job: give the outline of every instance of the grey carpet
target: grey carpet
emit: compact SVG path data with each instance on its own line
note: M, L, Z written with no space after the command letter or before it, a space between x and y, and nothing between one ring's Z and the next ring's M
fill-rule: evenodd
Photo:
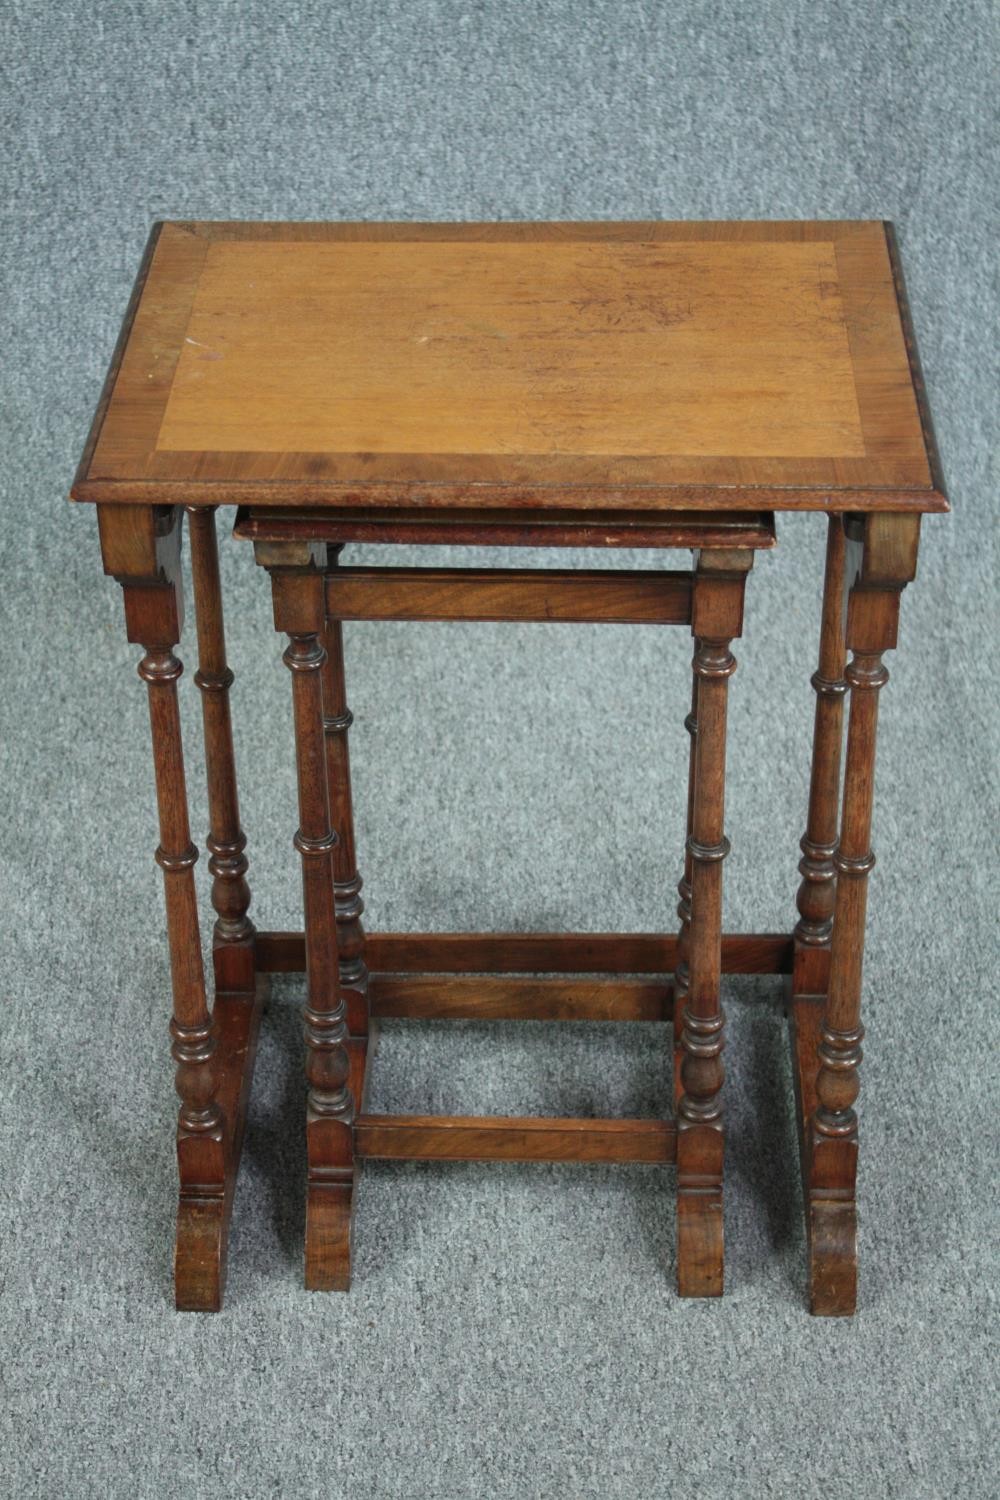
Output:
M0 1489L10 1497L508 1497L991 1496L997 1493L995 1327L996 637L991 434L995 434L996 11L986 2L898 5L606 0L513 3L61 4L2 5L3 362L0 617L2 621L3 1239ZM656 1169L372 1165L359 1192L355 1289L345 1298L301 1290L302 1183L299 985L283 980L267 1019L235 1218L227 1310L215 1320L173 1313L168 1274L174 1183L165 957L145 708L114 585L101 578L93 515L64 501L150 220L158 216L310 218L887 217L897 221L955 514L929 521L884 704L867 982L861 1200L862 1306L852 1323L807 1317L786 1040L773 983L730 985L728 1291L721 1304L679 1303L672 1290L672 1179ZM645 928L670 922L682 827L686 650L681 634L611 628L363 626L348 631L359 837L373 927ZM822 522L792 518L753 577L732 714L727 925L736 930L790 925L805 799ZM384 1108L653 1111L664 1101L663 1035L644 1028L417 1026L387 1028L375 1093ZM299 921L288 697L263 583L240 546L224 549L238 742L258 920L273 928ZM190 672L182 684L192 766L201 747ZM203 788L192 774L195 830L206 827Z

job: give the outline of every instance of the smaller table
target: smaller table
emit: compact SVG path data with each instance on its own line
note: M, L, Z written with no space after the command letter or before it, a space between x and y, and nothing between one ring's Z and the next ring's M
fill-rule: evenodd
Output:
M166 224L154 230L72 496L97 503L105 570L123 583L128 638L141 645L150 702L173 979L181 1186L175 1267L179 1307L221 1305L228 1227L266 975L306 970L307 1286L347 1287L355 1168L366 1156L677 1162L679 1287L684 1295L719 1295L723 1282L722 972L787 974L798 1092L812 1311L853 1311L856 1282L857 1067L877 705L904 585L915 575L920 513L946 509L891 232L882 223L403 225ZM365 934L353 829L341 621L372 618L612 621L690 625L694 640L688 821L677 934ZM753 552L773 545L776 509L824 510L829 516L811 789L794 933L730 935L721 930L726 694ZM364 1111L372 1019L385 1015L673 1020L677 1042L676 1119L668 1121L386 1117ZM240 504L237 526L271 576L276 628L288 637L297 750L305 923L300 935L254 929L234 766L214 510ZM178 566L182 509L189 515L210 801L215 1003L209 1010L202 965L176 688L182 613ZM342 547L356 541L695 549L695 566L678 572L343 567ZM843 703L851 703L841 794Z

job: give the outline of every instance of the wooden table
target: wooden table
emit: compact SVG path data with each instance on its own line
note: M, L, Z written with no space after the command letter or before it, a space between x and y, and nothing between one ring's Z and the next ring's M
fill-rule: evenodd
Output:
M347 1287L356 1167L364 1157L677 1162L679 1291L690 1296L722 1293L722 972L787 975L813 1312L846 1314L855 1308L857 1119L862 973L877 708L904 587L915 575L921 513L947 510L891 228L878 222L440 225L168 223L154 227L72 495L97 505L104 569L122 583L128 638L140 646L151 717L173 987L180 1191L175 1264L178 1307L221 1306L227 1236L264 987L271 972L306 971L307 1176L306 1285ZM694 639L688 819L676 934L365 934L353 829L341 621L383 619L613 621L690 625ZM773 544L775 510L825 511L828 523L811 785L794 932L725 935L721 923L726 695L753 552ZM377 1017L674 1019L676 1118L658 1121L379 1116L364 1110L370 1043ZM253 926L234 760L214 512L238 505L237 528L268 572L293 687L304 899L303 933L262 932ZM346 568L339 555L353 541L693 549L690 571ZM214 1005L203 974L177 692L182 611L178 564L182 514L190 531L211 821ZM844 702L850 714L841 776Z

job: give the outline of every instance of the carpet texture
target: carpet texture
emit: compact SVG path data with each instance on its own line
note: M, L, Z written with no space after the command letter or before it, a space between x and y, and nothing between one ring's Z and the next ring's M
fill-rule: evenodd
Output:
M4 914L0 1488L19 1497L668 1497L983 1497L997 1494L996 1409L996 764L995 321L997 12L984 0L936 5L614 1L149 4L7 3L0 9L3 151L0 897ZM955 514L929 520L883 704L865 1007L859 1314L852 1322L808 1318L785 1023L772 981L729 983L727 1295L721 1303L678 1302L673 1291L673 1177L655 1168L370 1165L359 1189L355 1287L347 1297L302 1291L301 985L282 980L266 1019L232 1235L229 1299L221 1317L178 1316L171 1307L170 1245L175 1198L166 962L145 703L114 584L101 577L93 512L64 503L143 244L153 218L661 218L890 217L897 225ZM688 645L682 633L611 627L368 625L347 630L360 853L372 928L655 928L671 925L684 813ZM730 931L790 927L806 795L824 522L793 517L753 573L732 703L725 922ZM654 1112L665 1105L667 1062L662 1028L387 1025L373 1107L481 1112ZM237 743L257 921L271 929L300 924L288 689L266 591L244 543L223 544ZM207 827L192 671L182 681L194 830Z

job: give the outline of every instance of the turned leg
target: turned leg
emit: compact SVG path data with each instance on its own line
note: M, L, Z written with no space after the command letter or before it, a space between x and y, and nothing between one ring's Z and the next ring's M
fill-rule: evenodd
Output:
M216 992L254 993L254 927L247 915L251 897L247 879L246 837L241 828L230 711L229 690L234 679L226 659L223 611L214 510L188 507L199 658L199 666L195 679L202 696L206 766L211 829L207 839L212 886L211 899L216 915L213 944Z
M254 1062L262 988L254 990L251 949L250 993L222 993L208 1012L193 870L197 854L190 837L177 683L183 668L173 649L181 636L183 605L180 583L180 512L176 509L118 505L98 507L103 565L122 584L128 638L145 650L138 672L147 684L160 829L157 860L163 870L173 993L172 1035L180 1108L176 1140L180 1182L174 1269L176 1302L179 1309L217 1311L222 1303L226 1272L228 1230ZM210 620L221 622L218 601L211 597L219 583L196 562L196 584L201 594L202 666L212 675L225 673L224 656ZM232 805L234 829L238 830L234 785L227 804L213 795L213 830L223 829L222 843L230 841L221 809ZM231 761L219 757L218 736L210 755L210 783L232 775ZM238 887L243 872L233 870L229 885Z
M833 858L836 884L827 991L824 1000L795 999L793 1012L798 1038L800 1101L803 1112L803 1163L808 1236L810 1307L815 1314L842 1315L855 1311L857 1286L856 1209L858 1067L862 1057L861 995L868 878L875 861L870 847L879 692L889 678L881 657L896 644L901 589L915 573L919 518L874 515L855 525L846 574L850 585L846 622L846 645L852 656L845 673L850 699L839 844ZM815 1046L811 1063L803 1053Z
M334 860L337 839L331 825L327 777L323 696L325 606L322 571L311 567L271 568L275 623L290 639L283 658L292 675L300 827L294 842L302 858L307 996L305 1020L307 1095L307 1193L305 1285L312 1290L346 1290L350 1283L351 1236L354 1172L353 1125L355 1108L350 1079L346 1006L339 979Z
M368 972L365 960L365 936L362 920L364 905L361 895L363 883L357 867L348 733L353 720L346 697L342 626L339 620L326 617L322 639L326 654L322 673L327 779L331 821L337 840L333 853L340 984L347 1011L349 1029L352 1039L366 1039L369 1031L368 996ZM340 546L327 548L327 568L332 571L336 567ZM362 1057L366 1042L361 1042Z
M172 1049L177 1066L176 1085L181 1102L176 1137L180 1182L175 1271L175 1292L177 1308L217 1308L221 1303L225 1271L225 1243L218 1240L226 1181L223 1116L214 1099L216 1043L206 999L193 871L198 854L190 838L176 684L183 667L165 639L143 641L145 653L138 672L147 684L160 824L160 844L155 856L163 872L173 988ZM149 636L171 633L152 626ZM162 616L169 615L170 605L162 602ZM200 1253L192 1251L192 1241L200 1242Z
M689 992L689 937L691 913L692 857L690 846L694 830L694 805L696 777L698 675L692 673L692 708L683 724L689 736L689 763L684 870L677 888L679 899L677 910L679 925L672 996L676 1058L679 1067L683 1019Z
M744 587L753 554L737 552L701 554L696 571L692 620L695 648L693 660L692 767L685 877L681 884L681 935L686 951L687 975L682 973L679 1047L680 1061L677 1109L677 1275L680 1296L720 1296L723 1289L723 1138L721 1096L723 1077L724 1016L721 1003L722 862L730 848L724 834L724 795L728 680L736 666L729 642L741 632Z
M807 828L801 841L800 884L797 900L799 919L794 930L795 948L793 990L795 994L819 994L826 990L836 882L834 860L837 845L844 699L848 687L844 675L846 657L843 602L845 555L844 521L842 517L833 513L828 519L828 528L818 669L812 679L816 700Z
M855 1222L852 1191L849 1201L832 1199L817 1185L814 1193L812 1178L811 1119L816 1107L817 1050L825 995L828 987L836 885L835 859L839 831L841 759L842 755L846 656L845 570L847 545L844 516L830 514L828 524L818 671L811 678L816 697L807 829L801 841L800 882L797 899L799 919L795 928L790 1018L796 1062L795 1077L811 1284L840 1284L843 1299L853 1305Z
M175 1262L175 1291L177 1308L212 1309L220 1306L225 1274L224 1202L226 1193L225 1120L217 1099L217 1045L206 997L194 875L197 853L190 836L177 682L183 669L174 649L182 630L182 602L179 584L179 518L173 513L160 514L124 511L101 516L101 536L106 570L114 573L122 584L128 638L145 650L138 671L147 685L160 834L156 858L163 872L173 996L171 1031L180 1105L176 1138L180 1185Z

